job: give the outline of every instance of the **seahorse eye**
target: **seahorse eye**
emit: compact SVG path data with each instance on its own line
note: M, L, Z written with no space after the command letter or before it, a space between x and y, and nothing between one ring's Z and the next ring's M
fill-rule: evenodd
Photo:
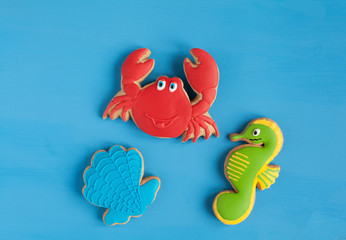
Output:
M159 80L157 85L157 89L160 91L164 89L166 85L166 81L162 80Z
M258 136L260 133L260 129L255 129L253 132L253 136Z
M177 84L172 82L170 85L169 90L170 92L174 92L177 88Z

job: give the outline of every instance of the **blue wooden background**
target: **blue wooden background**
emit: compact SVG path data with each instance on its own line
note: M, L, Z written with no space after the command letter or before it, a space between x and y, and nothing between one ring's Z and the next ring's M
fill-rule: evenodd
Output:
M229 1L80 1L13 1L0 0L0 153L0 239L174 239L346 239L345 123L346 109L346 1L300 1ZM142 132L131 122L102 120L101 114L112 97L120 88L120 67L126 56L133 50L140 47L148 47L156 61L155 69L145 83L151 82L161 75L184 77L182 63L190 48L199 47L211 53L218 63L221 75L218 96L210 111L219 128L221 136L207 141L201 139L196 143L180 143L180 139L157 139ZM236 145L228 140L229 133L241 131L248 121L262 116L274 119L281 126L285 139L283 150L273 162L280 165L282 170L277 181L269 190L258 191L253 212L245 222L235 226L225 226L214 217L211 208L212 200L217 193L230 187L223 174L223 161L228 151ZM146 175L158 175L163 183L155 202L142 217L133 219L125 226L108 227L101 221L103 210L88 203L80 193L83 186L82 174L92 155L97 149L107 149L114 144L138 148L144 156Z

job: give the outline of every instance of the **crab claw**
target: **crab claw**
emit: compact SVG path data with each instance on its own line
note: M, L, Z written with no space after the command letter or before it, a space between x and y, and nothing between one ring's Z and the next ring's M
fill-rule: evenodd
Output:
M216 88L218 86L219 74L218 68L216 63L212 56L208 53L201 49L195 48L190 50L190 53L194 59L195 63L192 62L189 58L185 58L184 63L184 68L185 74L189 82L193 89L199 93L201 93L205 90L212 88Z
M192 118L191 118L187 129L183 136L183 142L184 142L192 138L192 142L196 142L199 137L203 136L207 139L213 134L218 137L219 133L216 125L214 121L210 116L208 112L216 97L219 78L219 72L215 61L212 56L202 49L194 48L190 52L194 59L195 63L188 58L184 59L184 71L189 83L197 94L196 98L191 102L192 108Z
M141 88L140 83L149 75L153 68L155 63L153 59L148 59L151 53L149 49L142 48L134 51L128 56L122 66L121 72L122 76L121 89L113 98L107 107L103 115L104 120L108 115L113 120L120 116L124 121L128 120L130 116L129 112L133 106L133 101L137 96Z
M155 63L154 59L148 59L149 55L150 57L151 52L150 50L145 48L141 48L134 51L128 56L122 66L121 72L122 74L123 80L122 85L132 83L136 81L141 81L148 76L153 69Z

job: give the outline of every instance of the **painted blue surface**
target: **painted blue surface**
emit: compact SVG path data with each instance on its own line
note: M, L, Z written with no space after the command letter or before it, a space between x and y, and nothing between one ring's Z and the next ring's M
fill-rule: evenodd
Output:
M37 1L2 1L0 3L0 148L1 152L0 183L0 239L133 239L137 237L144 239L225 239L346 239L346 213L344 121L346 114L346 1L171 1ZM221 74L218 96L210 111L220 130L221 138L183 144L177 139L157 139L142 132L131 122L102 120L101 114L112 97L120 88L120 67L128 53L139 47L148 47L156 61L155 69L146 82L150 82L160 75L178 76L184 79L182 63L190 48L199 47L208 51L217 61ZM229 187L222 170L225 155L236 144L229 141L228 134L239 131L254 117L270 117L281 126L285 139L283 149L274 162L280 165L282 170L276 183L268 190L258 192L253 212L245 222L235 226L225 226L215 218L211 210L212 200L218 192ZM146 176L155 175L161 178L162 184L154 204L150 205L144 215L123 226L107 227L102 220L103 210L88 203L81 193L83 185L82 173L96 150L108 148L115 144L138 148L144 156Z

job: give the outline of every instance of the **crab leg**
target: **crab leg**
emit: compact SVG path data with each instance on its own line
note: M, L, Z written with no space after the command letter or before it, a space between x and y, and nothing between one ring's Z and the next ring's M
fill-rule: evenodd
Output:
M185 138L184 136L182 142L186 142L189 138L190 140L190 137L193 132L193 126L191 122L189 120L188 127L185 133Z
M192 142L196 142L199 136L200 132L200 127L195 120L192 119L191 121L193 125L194 129L194 137L192 141Z
M200 118L206 122L207 123L211 125L215 130L215 136L219 137L217 136L219 136L219 132L215 122L209 117L208 117L204 115L200 115Z
M126 106L130 106L132 104L125 101L122 102L121 102L114 107L111 111L109 115L111 116L109 117L113 120L115 119L120 115L116 113L118 112L117 111Z
M204 129L205 133L205 139L208 140L210 136L210 132L208 127L205 123L205 122L199 119L196 119L197 123Z
M124 106L122 110L122 119L123 121L127 121L129 119L129 115L128 113L129 109L131 109L133 105L131 104Z
M120 95L122 96L118 96L114 97L108 105L105 111L104 110L103 119L106 119L108 114L109 114L110 110L117 104L119 104L119 103L129 99L129 96L125 95Z

